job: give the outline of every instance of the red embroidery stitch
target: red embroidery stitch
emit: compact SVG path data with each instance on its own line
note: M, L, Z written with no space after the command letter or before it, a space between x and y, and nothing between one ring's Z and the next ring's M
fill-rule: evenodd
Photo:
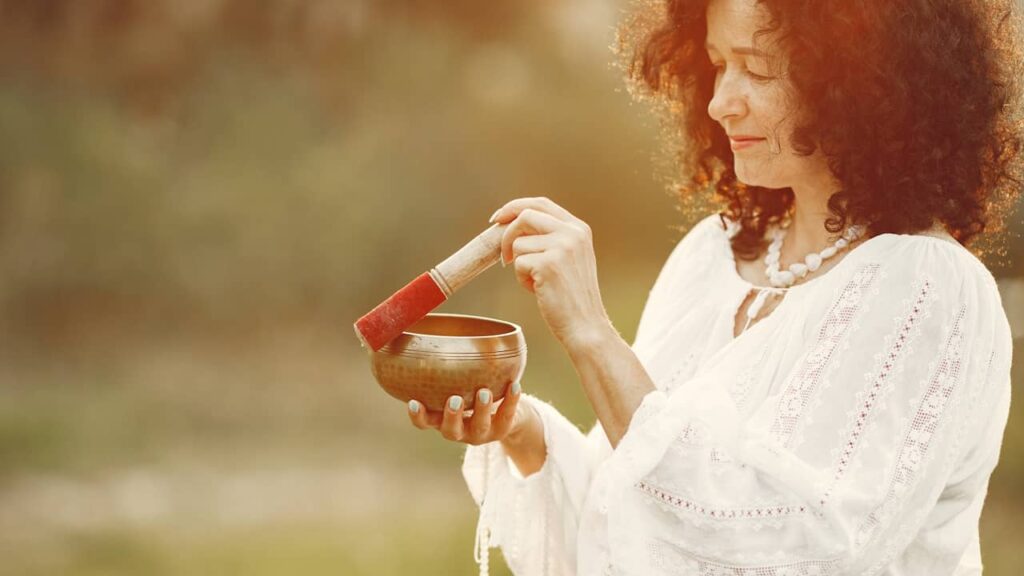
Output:
M803 514L807 512L806 506L800 505L779 505L772 507L742 508L730 509L710 509L642 481L636 484L637 488L661 501L691 512L697 513L715 518L727 519L744 518L771 518Z

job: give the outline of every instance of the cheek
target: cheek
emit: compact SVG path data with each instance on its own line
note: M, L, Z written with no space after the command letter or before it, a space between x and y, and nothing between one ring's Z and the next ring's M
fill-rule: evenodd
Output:
M766 142L757 149L738 153L734 156L734 170L738 179L745 184L770 188L787 188L794 175L799 173L803 158L795 156L791 143L793 120L789 85L781 81L765 84L751 84L746 87L747 99L747 115L741 126L752 130L766 138Z
M767 138L766 142L756 154L736 155L734 165L737 176L743 183L770 188L779 188L788 187L793 175L799 172L802 158L795 155L791 143L793 123L783 90L766 88L750 100L750 109L751 119L761 134Z
M768 138L768 148L771 153L777 155L786 153L791 147L790 142L794 124L793 117L781 89L767 89L750 102L751 114L760 131Z
M795 128L795 124L792 118L786 117L774 119L774 128L770 138L772 154L780 157L780 161L791 162L794 160L798 160L802 157L797 155L793 143L793 136Z

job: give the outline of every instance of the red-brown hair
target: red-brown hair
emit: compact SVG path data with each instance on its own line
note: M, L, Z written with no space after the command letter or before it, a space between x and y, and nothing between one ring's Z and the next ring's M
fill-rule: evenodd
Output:
M800 119L792 139L797 153L810 154L819 146L842 189L830 196L826 230L835 235L852 223L866 224L869 236L884 233L917 233L940 221L954 238L965 245L984 232L1001 232L1022 186L1022 120L1016 108L1022 57L1018 21L1012 17L1012 0L758 0L767 10L771 24L762 32L776 33L791 62L788 72L800 105ZM648 0L621 28L619 46L632 87L663 104L672 129L680 131L679 157L684 175L677 188L684 203L707 192L722 206L721 213L741 222L743 229L732 241L738 257L750 260L763 250L766 226L777 221L793 204L793 190L772 190L741 184L734 173L732 152L724 132L706 113L713 94L715 73L705 52L707 0Z

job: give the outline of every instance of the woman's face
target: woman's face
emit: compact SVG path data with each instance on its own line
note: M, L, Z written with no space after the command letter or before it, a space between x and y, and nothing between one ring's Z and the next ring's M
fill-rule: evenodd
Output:
M760 35L755 42L755 33L768 23L768 12L754 0L711 0L707 10L707 30L706 47L709 58L716 71L714 95L708 107L709 116L722 126L729 138L734 155L734 169L738 179L745 184L770 188L794 187L823 168L824 162L819 153L806 157L795 155L791 145L794 115L792 88L786 76L787 63L784 54L774 46L773 35Z

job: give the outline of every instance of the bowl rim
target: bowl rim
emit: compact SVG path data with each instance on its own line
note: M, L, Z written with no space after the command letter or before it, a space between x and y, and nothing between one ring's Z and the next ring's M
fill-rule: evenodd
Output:
M402 332L402 335L431 338L453 339L468 340L498 338L522 333L522 328L517 324L508 321L476 315L461 314L453 313L428 313L422 318L433 317L445 317L466 318L487 321L511 327L511 330L497 334L474 336L453 336L433 334L428 334L406 330Z

